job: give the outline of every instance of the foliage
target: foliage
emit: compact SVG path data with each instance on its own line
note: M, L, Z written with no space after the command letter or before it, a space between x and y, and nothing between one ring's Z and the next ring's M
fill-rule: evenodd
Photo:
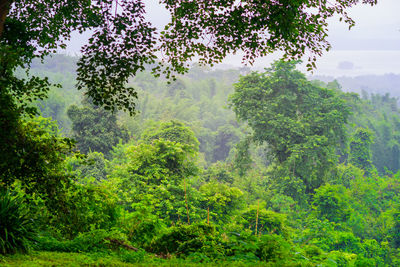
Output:
M100 152L89 152L86 158L74 157L69 157L66 162L67 168L77 176L79 182L83 183L87 183L92 181L95 182L100 182L106 179L106 165L108 161L104 157L104 155Z
M220 62L228 53L243 49L246 61L253 62L255 57L264 55L280 49L286 52L286 57L297 59L304 55L307 47L313 55L320 55L330 47L326 39L327 33L327 20L338 13L351 27L354 23L344 11L360 1L340 1L338 5L331 6L327 3L295 1L290 5L283 2L278 3L237 5L233 3L221 3L217 1L182 4L178 1L161 1L171 13L171 21L160 34L145 17L145 7L142 0L121 1L115 4L113 0L104 0L96 3L61 1L56 5L51 1L43 0L39 2L1 0L0 38L1 66L7 65L1 76L9 84L20 84L12 90L20 96L25 93L23 88L27 88L28 94L35 95L35 90L44 94L48 89L45 81L34 78L27 82L17 78L12 74L16 67L22 67L35 58L54 52L59 48L65 48L65 41L69 39L74 31L83 32L90 29L92 34L87 44L82 47L82 56L78 63L78 89L87 89L87 94L95 103L109 109L119 108L135 112L135 99L138 93L131 87L125 87L126 83L131 76L145 69L146 65L154 64L153 71L158 74L166 73L169 77L171 70L183 73L186 69L187 61L198 55L201 63L210 64ZM156 53L160 49L165 56L164 61L170 65L156 64ZM362 0L363 3L374 4L376 0ZM216 37L209 41L209 33ZM318 12L309 12L314 8ZM225 26L229 24L229 32Z
M55 214L51 214L50 219L50 223L54 228L53 230L60 233L68 238L72 238L81 233L97 229L109 229L116 224L119 210L117 203L118 199L109 189L102 185L97 185L89 184L85 185L73 184L66 190L62 204L62 206L57 209Z
M125 235L116 229L107 230L101 229L93 230L81 233L74 238L70 240L58 240L51 236L44 234L38 236L35 246L37 250L53 251L62 252L97 252L104 251L108 249L118 250L123 249L130 245Z
M327 184L317 189L313 198L313 207L317 214L321 219L327 219L332 222L342 222L348 220L352 210L349 209L349 201L348 190L344 186L340 185L333 185Z
M346 187L346 188L350 188L354 183L355 181L364 179L365 171L351 164L340 164L336 169L336 173L333 174L330 178L328 182L331 184L340 184Z
M344 125L347 121L349 110L336 91L318 87L307 81L304 75L295 69L295 62L276 61L264 74L253 73L247 76L242 77L235 87L235 92L230 99L231 105L238 118L247 122L254 132L253 139L257 142L267 142L270 153L275 157L278 164L284 166L283 173L279 173L278 176L298 177L302 179L309 193L322 184L330 170L334 165L337 159L335 149L345 136L345 130Z
M355 166L365 170L370 171L372 167L371 157L372 157L371 153L370 146L373 142L373 137L371 132L366 129L359 128L354 132L350 142L350 155L349 162Z
M112 149L112 147L119 143L120 141L125 142L128 140L128 133L124 128L118 125L116 116L103 108L95 106L89 100L85 100L81 108L75 105L70 106L67 113L72 122L73 137L76 141L77 146L80 151L85 154L94 151L103 153L107 157Z
M72 140L62 137L55 122L41 117L29 118L22 121L18 121L15 130L13 140L5 146L6 150L2 156L7 157L1 164L0 169L0 180L3 185L8 186L12 184L15 180L20 180L27 193L37 193L44 194L50 205L55 205L65 185L69 184L69 177L64 171L64 161L71 152L73 144Z
M397 208L393 215L394 220L394 224L393 227L390 232L392 238L391 238L395 248L399 248L400 246L400 240L399 236L400 232L400 212Z
M276 234L285 238L285 239L289 239L290 231L289 227L287 225L286 220L286 215L267 210L265 208L253 205L241 215L244 220L243 225L245 229L250 229L257 235L267 235ZM256 230L256 224L257 226L257 233Z
M229 155L229 153L234 146L239 140L241 135L240 131L235 127L232 125L228 124L228 125L221 126L217 129L215 137L215 144L214 142L215 147L213 152L213 156L212 160L213 162L222 161L226 159Z
M196 252L202 253L211 258L215 258L222 255L223 251L223 247L218 244L218 240L215 236L215 230L213 226L201 223L202 224L184 225L179 225L171 227L167 232L163 234L151 244L151 250L157 253L160 253L165 255L173 253L179 256L187 256L191 253Z
M187 217L188 210L185 199L191 196L191 190L189 182L189 178L197 174L198 170L191 158L192 154L187 152L184 145L170 141L162 140L154 140L152 144L140 143L137 145L129 145L125 147L125 156L129 161L114 165L110 177L116 183L117 191L125 207L130 210L135 209L133 204L140 203L151 207L161 219L166 219L170 222L175 222Z
M35 229L33 220L29 217L28 208L21 198L8 190L0 190L0 254L8 254L18 252L23 252L29 250L29 243L34 237L34 229Z
M368 141L372 156L370 156L366 149L368 146L366 142L364 148L365 153L364 158L370 157L370 159L380 174L385 174L398 171L400 164L399 133L400 129L397 99L389 96L388 94L382 96L373 94L369 95L367 94L361 99L354 97L346 99L349 104L353 106L353 114L350 118L350 122L356 124L357 128L349 131L353 134L357 131L358 127L364 128L368 132L364 134L370 135L370 140Z
M199 189L202 196L201 206L205 209L209 209L210 213L211 220L218 222L228 222L232 215L238 212L236 211L241 208L243 199L243 192L239 189L235 187L231 187L225 184L214 181L210 182L202 185Z
M240 176L244 176L245 173L250 169L252 161L251 156L249 152L251 140L251 138L247 137L236 145L236 149L237 148L234 160L235 165L238 170Z
M282 236L274 234L266 235L261 236L260 240L257 245L258 245L258 250L257 248L256 255L263 261L272 262L277 265L282 264L287 261L291 258L291 247L290 243L285 240Z
M169 140L170 141L179 143L183 145L185 150L192 153L198 152L199 148L199 142L195 136L193 131L182 123L177 121L171 121L169 122L164 122L156 126L147 128L142 135L141 139L146 142L151 143L151 141L159 139Z
M206 182L209 182L216 181L220 183L233 184L234 180L234 176L231 171L230 173L229 166L226 164L221 163L223 162L216 162L208 167L203 173L203 177Z
M153 214L153 210L151 207L147 206L142 203L138 203L131 206L136 210L133 212L125 212L119 219L118 226L126 233L128 240L137 246L143 248L148 248L153 240L155 238L161 234L163 230L165 230L166 226L162 219L160 219L157 215Z
M331 5L326 2L295 0L297 1L281 1L265 3L248 1L240 4L227 1L199 1L193 2L162 0L170 12L173 18L162 33L161 38L162 43L161 47L169 61L186 66L185 61L190 60L199 55L200 63L207 64L219 63L230 53L234 53L240 50L244 52L243 61L253 63L256 57L264 56L275 50L284 51L285 58L298 59L303 57L307 50L314 55L320 55L325 50L329 50L330 46L326 39L327 33L327 20L331 17L338 14L351 27L355 23L347 16L346 9L360 1L340 1L335 5ZM315 66L314 59L310 58L310 66ZM362 2L372 4L376 2L367 0Z

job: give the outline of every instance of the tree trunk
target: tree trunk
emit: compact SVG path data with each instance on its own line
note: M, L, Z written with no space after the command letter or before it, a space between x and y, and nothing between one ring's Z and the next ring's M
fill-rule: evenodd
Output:
M9 10L11 2L9 1L11 0L0 0L0 37L2 36L4 29L5 20L6 20Z

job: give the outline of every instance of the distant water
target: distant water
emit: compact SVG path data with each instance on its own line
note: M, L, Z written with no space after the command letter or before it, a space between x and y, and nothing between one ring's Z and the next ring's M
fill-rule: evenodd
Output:
M400 74L400 50L332 50L317 60L317 68L312 75L323 75L336 77L343 76L377 75L390 74L388 73ZM272 62L280 57L281 53L274 53L273 55L258 59L252 67L252 69L259 70L269 67ZM228 65L235 67L243 66L241 63L241 55L237 54L228 57L223 63L222 67L226 69ZM298 68L304 72L306 72L305 63ZM311 75L311 73L307 73L307 75Z
M315 71L315 75L343 76L350 76L371 75L369 74L378 75L387 74L391 73L396 74L400 74L400 50L372 50L358 51L338 50L336 51L331 51L318 60L317 65L317 70ZM344 62L352 63L353 67L351 68L350 64L340 64Z

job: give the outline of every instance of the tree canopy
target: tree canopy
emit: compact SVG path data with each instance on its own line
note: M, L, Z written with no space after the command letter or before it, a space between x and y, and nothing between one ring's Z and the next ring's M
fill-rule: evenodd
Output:
M265 55L277 50L285 51L285 58L298 59L306 54L310 54L310 66L314 66L316 57L330 48L327 38L328 19L336 14L351 27L355 23L346 13L347 9L359 3L375 5L376 0L338 0L333 2L317 0L283 0L266 2L205 0L193 1L181 0L177 1L165 0L160 1L171 14L171 20L162 32L158 31L146 18L144 0L52 1L0 0L0 43L1 77L15 82L1 85L18 96L35 93L40 97L44 83L38 84L37 80L23 81L14 77L13 72L16 67L27 65L34 57L48 54L65 47L65 41L69 39L74 31L83 32L89 30L93 32L89 42L82 47L82 56L78 63L78 89L85 89L96 105L102 105L108 109L121 108L134 113L136 93L135 89L125 86L129 77L144 69L146 65L153 64L153 71L157 74L181 73L186 71L189 61L199 56L200 63L211 64L220 62L230 53L244 51L244 62L252 63L256 57ZM159 62L156 55L160 50L164 58Z
M126 142L129 138L127 131L117 123L116 115L99 107L95 106L86 99L82 102L83 106L79 107L75 105L70 106L67 112L68 116L72 122L72 136L76 141L77 146L80 151L81 152L86 154L91 151L95 151L103 153L107 157L114 146L120 142Z
M284 165L291 175L302 179L309 189L315 188L321 185L323 179L332 166L337 160L335 149L345 138L345 126L349 113L349 109L335 91L313 85L303 74L295 69L295 62L276 61L264 74L254 73L241 77L240 81L235 85L235 92L231 97L231 104L238 118L247 122L254 132L253 139L257 142L267 142L269 151L279 164Z

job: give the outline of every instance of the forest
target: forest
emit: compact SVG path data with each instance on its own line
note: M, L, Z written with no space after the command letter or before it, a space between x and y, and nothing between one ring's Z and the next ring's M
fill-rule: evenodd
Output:
M377 5L377 0L328 1L312 0L241 1L197 0L159 0L170 15L170 20L161 32L147 19L144 0L53 1L0 0L0 266L400 266L400 148L399 75L348 77L308 77L296 68L304 59L308 71L316 70L318 58L332 47L327 38L330 19L337 18L350 28L356 24L346 11L356 5ZM281 50L283 57L257 72L248 67L221 69L214 67L231 54L242 53L242 63L252 65L256 59ZM59 53L77 33L91 35L75 57Z
M344 91L336 80L327 83L317 80L308 80L304 74L296 70L296 62L277 61L260 73L246 69L216 70L194 65L186 75L171 81L154 77L148 72L141 73L128 82L138 90L135 117L126 112L110 112L96 105L74 87L76 58L62 55L52 55L43 63L33 61L31 72L61 86L51 87L47 98L31 102L26 108L36 108L40 115L23 117L15 145L25 149L18 159L7 158L7 166L2 165L2 186L6 186L0 198L0 216L2 224L0 235L0 263L9 266L24 264L28 266L102 266L157 265L280 266L398 266L400 259L400 210L398 197L400 189L400 116L397 98L363 91L363 95Z

